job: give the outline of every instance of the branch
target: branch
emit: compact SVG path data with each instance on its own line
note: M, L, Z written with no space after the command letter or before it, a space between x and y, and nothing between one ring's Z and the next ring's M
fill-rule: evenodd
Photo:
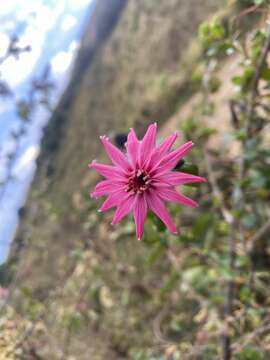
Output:
M252 6L242 11L236 18L238 18L238 19L247 15L251 13L255 12L259 9L261 5L252 5Z
M255 246L259 241L263 240L268 236L270 235L270 217L266 222L255 234L251 239L250 242L249 255L250 253L251 255L255 248Z
M264 321L264 322L261 326L257 328L251 333L244 337L242 341L240 341L239 341L232 346L234 351L234 353L238 353L243 349L255 339L264 335L264 334L268 334L270 330L269 318Z
M233 271L235 266L235 238L233 233L234 223L234 219L229 209L224 205L225 203L223 195L219 187L213 170L212 163L211 159L206 150L205 152L205 156L208 173L208 178L212 187L214 194L220 202L220 210L225 221L231 225L229 258L230 260L229 266L231 271ZM228 283L226 302L224 312L226 318L229 318L231 316L233 308L234 288L234 281L230 280ZM231 350L230 337L226 332L222 338L223 356L223 360L231 360Z
M268 27L266 39L261 55L257 63L255 73L252 82L250 94L247 100L247 108L245 129L246 131L247 137L242 144L242 149L243 155L241 158L239 166L239 180L241 184L246 172L246 164L245 157L247 141L250 137L252 135L250 131L256 105L256 99L258 92L259 82L261 78L262 72L266 62L267 56L270 50L270 24ZM225 310L225 315L228 319L233 313L234 289L234 278L228 282ZM234 272L235 267L236 245L236 238L233 226L231 227L230 242L230 249L229 256L230 262L229 266L232 273ZM229 360L232 358L231 337L227 332L223 337L223 360ZM235 207L241 210L244 206L244 194L242 184L239 187L239 195L233 202ZM262 229L253 240L254 244L266 234L270 228L270 220L269 224ZM241 239L244 239L243 228L240 221L236 225L238 229ZM251 277L253 272L253 268L251 263ZM234 115L231 110L231 115Z
M220 206L220 210L225 221L229 223L229 224L233 224L234 220L234 219L229 209L226 207L224 198L222 192L219 187L213 168L211 158L207 150L204 151L208 175L208 178L214 194L217 199L219 200Z
M240 127L240 123L235 107L238 105L236 101L232 100L230 100L229 103L230 110L231 116L231 122L232 124L235 129L239 129Z
M228 281L226 299L224 311L226 321L229 325L229 320L233 313L233 305L235 294L235 282L234 277ZM233 274L235 270L236 247L236 239L234 233L234 228L235 227L231 226L229 241L229 268L231 273ZM228 328L222 338L223 350L223 360L230 360L232 355L231 350L231 338L228 332Z
M260 57L257 64L255 74L252 82L247 114L247 119L246 126L247 134L249 134L251 124L256 104L256 98L258 94L258 89L259 83L265 63L266 63L267 56L270 50L270 26L269 24L266 37L266 41Z

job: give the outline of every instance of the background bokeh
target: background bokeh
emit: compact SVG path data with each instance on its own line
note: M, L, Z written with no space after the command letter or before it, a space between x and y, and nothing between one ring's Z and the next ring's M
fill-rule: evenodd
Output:
M16 1L2 4L0 73L1 145L0 235L3 262L0 268L0 359L7 360L104 360L268 360L270 356L270 296L269 289L270 177L269 120L270 78L269 55L270 49L269 0L157 0L37 1ZM158 126L158 142L177 130L182 132L177 145L192 139L195 147L174 170L206 177L207 183L182 185L179 190L200 203L196 210L176 204L166 204L179 230L178 236L170 234L162 222L150 212L146 222L143 241L137 242L133 217L128 215L118 226L111 226L112 212L98 213L102 201L88 197L101 177L87 167L91 160L110 163L99 141L100 135L107 134L118 147L131 126L142 137L149 124L156 121ZM25 195L33 178L30 191ZM20 220L16 229L17 215Z

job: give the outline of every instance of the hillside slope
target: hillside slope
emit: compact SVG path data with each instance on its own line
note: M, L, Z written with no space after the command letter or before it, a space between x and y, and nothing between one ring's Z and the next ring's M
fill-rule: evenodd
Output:
M33 319L42 319L45 330L35 339L41 357L45 359L66 359L72 355L77 359L131 359L135 350L155 346L152 327L160 310L160 299L156 294L158 281L166 279L166 262L157 266L156 272L150 273L144 268L143 259L148 250L134 241L134 229L129 224L112 232L107 220L96 213L97 205L89 199L89 191L97 177L86 168L91 159L104 156L99 141L99 135L106 133L112 136L133 126L141 133L152 119L162 123L177 111L194 90L187 83L198 54L193 45L199 23L224 6L224 2L219 0L171 0L160 2L149 0L129 0L125 7L125 1L114 1L115 8L108 7L108 0L99 0L100 8L107 9L93 15L100 19L111 18L111 26L98 29L98 20L92 22L85 33L79 57L76 63L72 82L61 102L46 132L37 172L10 258L10 265L15 274L15 284L18 288L13 297L13 301L19 311ZM122 14L113 32L101 48L100 44L114 26L122 9ZM175 307L176 303L167 305ZM187 308L193 304L186 304Z

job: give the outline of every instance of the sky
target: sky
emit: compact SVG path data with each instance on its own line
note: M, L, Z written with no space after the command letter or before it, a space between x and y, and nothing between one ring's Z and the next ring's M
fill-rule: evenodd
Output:
M32 79L41 75L48 62L51 67L53 81L56 86L53 92L54 106L55 106L68 82L72 67L83 29L83 24L97 0L9 0L0 2L0 58L4 55L8 45L10 36L16 34L19 38L20 47L31 45L31 51L22 53L17 61L13 56L0 65L1 79L6 81L19 99L23 98L28 90ZM16 159L12 168L12 180L5 189L4 196L0 198L0 263L4 262L8 256L9 248L15 234L18 221L18 209L22 207L25 201L36 167L35 161L39 153L39 148L43 130L49 120L50 114L44 107L38 107L35 111L26 133L20 141ZM5 180L7 160L7 155L15 150L16 144L10 135L11 131L18 128L20 123L15 110L14 101L0 98L0 182Z

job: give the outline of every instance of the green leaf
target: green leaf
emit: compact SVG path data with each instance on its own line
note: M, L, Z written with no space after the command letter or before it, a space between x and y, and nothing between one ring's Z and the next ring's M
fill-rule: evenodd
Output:
M253 297L252 291L251 291L249 287L243 287L240 291L240 300L244 302L245 302L252 299Z
M232 82L236 85L239 86L241 91L245 93L246 92L247 92L251 84L253 77L255 73L255 69L254 66L250 65L249 65L244 68L244 71L242 75L236 76L232 78Z
M204 236L208 228L211 224L214 219L212 214L208 213L204 213L206 214L202 214L195 223L192 228L193 236L198 239L202 239Z
M187 173L194 175L199 175L199 170L197 165L187 162L186 161L182 167L181 166L181 171Z
M250 213L252 214L248 214L242 217L242 223L245 227L249 229L253 229L256 225L257 220L256 215L257 214Z
M166 225L158 218L156 218L155 221L156 226L159 232L165 232L166 230Z
M261 352L255 348L254 348L250 346L246 346L241 352L239 355L238 359L241 360L263 360L263 356L262 352Z
M73 333L77 333L80 330L82 322L82 317L80 313L79 312L75 312L75 313L67 317L66 316L65 323L66 327Z
M221 80L217 77L216 76L212 76L209 80L208 86L211 93L214 93L218 91L221 85Z
M161 289L161 294L163 294L163 295L170 292L174 289L176 284L179 279L179 273L175 271L171 273L168 279L165 283L163 287Z
M235 131L234 132L233 134L236 140L242 141L246 140L247 136L247 132L246 129L243 128Z
M165 248L163 244L161 243L158 243L154 244L153 248L150 253L147 259L146 260L146 266L150 267L151 266L155 263L160 256L164 254L165 250Z
M270 81L270 67L269 69L266 65L266 68L265 66L261 74L262 79L266 81Z
M204 37L209 35L210 33L210 26L208 22L203 22L199 27L199 36L203 38Z
M211 30L212 30L212 35L217 39L221 39L223 38L225 34L225 30L223 25L219 22L221 21L217 19L214 23Z

